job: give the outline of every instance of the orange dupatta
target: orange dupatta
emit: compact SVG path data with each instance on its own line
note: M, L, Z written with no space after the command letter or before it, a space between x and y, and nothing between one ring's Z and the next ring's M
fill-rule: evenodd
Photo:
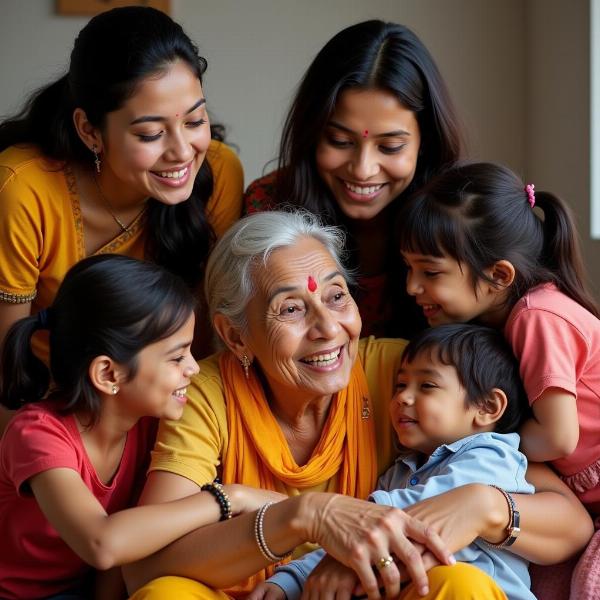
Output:
M370 413L370 399L362 363L357 359L352 371L349 385L334 396L320 440L307 464L299 467L292 456L285 438L269 406L259 380L252 371L247 381L240 363L232 353L226 351L220 358L220 370L224 388L229 438L229 447L223 462L223 482L243 484L283 492L282 483L303 490L325 482L338 474L338 493L365 499L374 488L377 472L374 423ZM245 595L272 573L272 566L226 592L235 595Z

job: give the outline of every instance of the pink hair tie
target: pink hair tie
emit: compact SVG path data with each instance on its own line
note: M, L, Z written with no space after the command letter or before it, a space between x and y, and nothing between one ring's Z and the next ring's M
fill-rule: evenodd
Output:
M535 205L535 192L534 188L535 188L534 184L527 184L524 189L527 194L528 201L532 209Z

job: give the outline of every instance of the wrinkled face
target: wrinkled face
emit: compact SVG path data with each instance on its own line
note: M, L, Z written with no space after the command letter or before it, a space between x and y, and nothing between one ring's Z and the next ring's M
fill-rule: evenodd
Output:
M327 249L318 241L312 238L302 238L292 246L275 250L269 258L266 267L257 267L253 277L257 290L247 308L248 329L243 334L244 341L266 378L269 390L275 401L284 405L296 400L299 404L314 399L331 396L347 386L357 353L361 322L357 307L349 293L347 283Z
M390 414L399 442L402 446L430 455L440 445L454 442L475 433L476 429L474 420L478 410L475 406L466 407L466 393L459 380L455 368L433 360L428 354L424 353L416 356L412 363L404 362L397 375L396 390L390 405Z
M420 145L420 132L415 113L404 107L392 93L382 90L348 89L339 96L335 109L318 143L316 154L316 164L319 175L331 191L342 212L349 218L367 220L375 217L407 188L414 177Z
M203 91L200 82L197 77L185 62L178 60L164 72L145 78L121 108L108 114L102 134L102 146L101 150L102 168L99 179L107 196L112 199L143 200L148 197L152 197L165 204L174 205L186 200L191 194L195 178L205 158L211 137Z
M414 297L418 305L422 307L424 315L430 325L434 326L443 324L468 322L474 319L484 321L487 314L492 310L495 296L485 293L487 287L483 282L474 290L469 268L450 257L438 257L406 252L402 252L408 270L407 279L407 292Z
M186 400L186 387L190 382L190 377L199 371L198 366L190 351L194 330L195 316L192 314L184 325L171 336L147 346L138 354L138 369L133 379L119 384L119 401L125 409L139 416L151 416L175 420L181 417Z

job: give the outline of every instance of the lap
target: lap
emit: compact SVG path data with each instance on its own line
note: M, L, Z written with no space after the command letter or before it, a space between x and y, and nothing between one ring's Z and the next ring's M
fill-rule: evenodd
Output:
M433 568L429 572L430 593L424 597L419 596L414 586L410 585L400 595L401 600L506 600L506 596L493 580L481 570L471 565L460 563L450 567L442 566ZM153 580L140 589L131 596L129 600L164 600L164 598L176 598L180 600L226 600L230 597L223 592L212 589L201 583L193 580L180 577L168 576Z
M200 582L187 578L172 576L165 576L153 580L135 592L128 600L163 600L166 598L177 598L177 600L227 600L231 597L221 591L213 589Z
M409 585L400 596L400 600L506 600L506 596L502 590L491 577L475 566L460 562L453 566L440 566L432 568L428 573L430 591L427 596L420 596L413 585Z

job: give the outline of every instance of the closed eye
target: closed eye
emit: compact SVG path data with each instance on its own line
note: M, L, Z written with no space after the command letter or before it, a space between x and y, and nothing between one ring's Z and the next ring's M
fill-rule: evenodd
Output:
M382 153L390 155L393 154L399 153L406 145L407 144L400 144L402 145L392 146L380 146L379 148Z
M206 123L206 119L202 118L197 120L186 123L186 125L190 128L196 128Z
M138 138L143 142L150 142L158 140L162 135L165 131L161 131L156 134L150 135L141 134L137 134Z

